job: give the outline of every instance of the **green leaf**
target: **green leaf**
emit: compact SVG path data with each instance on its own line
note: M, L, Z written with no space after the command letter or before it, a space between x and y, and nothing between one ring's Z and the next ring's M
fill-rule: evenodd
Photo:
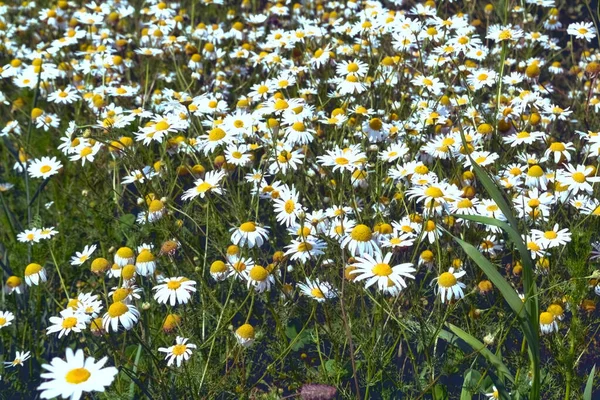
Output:
M440 337L450 343L455 344L456 339L459 338L469 345L472 349L482 355L486 359L488 363L494 367L499 375L507 378L509 381L514 383L514 378L510 371L498 356L491 352L484 344L474 337L453 324L447 323L448 328L452 331L452 333L442 330L440 333Z
M481 378L481 374L476 370L472 369L468 369L465 373L461 393L460 400L471 400L473 392L472 390L478 386L478 382Z
M433 389L433 390L435 394L435 399L444 400L448 399L448 392L446 386L441 384L436 384Z
M583 400L592 400L593 384L594 379L595 375L595 365L594 365L588 377L584 391L583 396Z

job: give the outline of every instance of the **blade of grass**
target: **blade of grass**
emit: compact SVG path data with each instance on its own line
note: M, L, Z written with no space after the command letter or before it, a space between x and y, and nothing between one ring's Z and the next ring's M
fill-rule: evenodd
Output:
M591 370L587 380L583 395L583 400L592 400L593 384L595 373L595 365L594 365Z

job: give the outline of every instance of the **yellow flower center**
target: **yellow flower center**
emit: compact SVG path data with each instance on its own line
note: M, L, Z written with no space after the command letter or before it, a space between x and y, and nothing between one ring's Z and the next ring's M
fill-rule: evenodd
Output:
M352 231L351 234L351 238L354 240L362 242L366 242L370 241L372 237L372 233L371 229L367 226L363 224L358 224L360 225L355 226Z
M264 267L260 266L257 265L252 268L249 273L249 276L252 280L261 282L266 280L268 276L268 272Z
M155 131L160 131L167 130L170 126L170 124L163 120L155 124L154 129L155 127Z
M2 317L0 317L0 327L5 325L7 321L6 318Z
M208 140L211 141L218 141L222 139L226 136L226 132L223 129L219 128L215 128L209 131Z
M122 247L117 251L116 255L122 258L132 258L134 255L133 251L130 248L126 247Z
M572 174L572 176L573 180L578 183L583 183L586 181L586 177L584 173L580 172L576 172Z
M297 248L299 252L307 252L313 249L313 245L307 242L301 242L298 246Z
M311 290L311 294L313 297L320 298L325 298L325 297L323 293L320 288L316 287L312 289Z
M24 274L26 276L30 276L35 274L39 272L42 268L42 266L38 264L34 263L30 263L26 268Z
M527 248L532 251L536 252L540 250L539 244L538 246L537 243L533 242L528 242L527 244Z
M283 99L277 99L275 103L274 104L274 109L277 111L285 110L285 109L289 108L289 105L287 101Z
M50 171L51 169L51 167L47 165L45 165L41 167L40 170L41 173L46 173Z
M453 286L456 285L457 281L456 277L452 273L448 272L445 272L440 275L438 282L439 285L443 287L448 288Z
M428 167L424 165L419 165L414 168L414 171L416 174L423 175L427 174L429 171Z
M176 280L172 280L167 283L168 290L176 290L180 288L181 286L181 281Z
M356 63L352 62L347 65L347 71L351 73L354 73L358 71L359 69L359 65Z
M377 131L381 130L383 125L382 121L378 118L374 118L369 121L369 127L374 130Z
M550 150L554 152L560 152L565 151L565 146L563 143L559 142L555 142L550 145Z
M553 323L554 321L554 316L552 313L548 312L544 312L540 314L540 316L539 321L540 319L540 324L545 325L549 325Z
M540 205L540 201L537 199L530 199L528 202L529 207L534 208L538 207Z
M547 239L551 239L549 240L556 239L558 235L557 234L555 231L546 231L545 233L544 231L544 237Z
M83 368L78 368L70 370L66 375L65 378L66 382L70 383L71 384L79 384L85 382L90 378L91 374L87 369Z
M388 276L392 274L392 269L390 265L386 263L378 263L372 268L372 272L373 274L381 277L386 276Z
M206 182L203 182L196 187L196 191L199 193L204 193L208 191L213 187L210 183Z
M179 345L175 345L172 350L172 354L176 356L180 356L180 355L184 354L187 348L185 344L177 344Z
M120 317L129 311L129 307L125 304L121 302L115 302L109 307L108 311L108 315L112 318Z
M529 176L538 178L542 176L544 173L543 169L538 165L534 165L529 168L528 173Z
M247 232L247 233L256 231L256 225L252 222L246 222L242 224L241 225L239 228L242 232Z
M64 319L62 323L62 327L65 329L70 329L76 326L77 322L77 318L73 317L68 317Z
M429 197L435 198L439 198L443 196L443 193L441 189L437 187L433 186L429 187L424 191L424 193L425 195Z
M239 327L236 331L237 335L245 339L251 339L255 337L255 331L252 325L248 324L243 324L243 325Z
M472 202L468 199L461 199L457 204L457 208L469 208L473 206Z

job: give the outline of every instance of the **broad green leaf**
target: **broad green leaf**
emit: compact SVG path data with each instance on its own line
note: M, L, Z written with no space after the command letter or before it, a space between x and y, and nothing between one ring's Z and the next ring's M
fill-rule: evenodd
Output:
M472 400L472 393L471 389L475 388L480 378L481 378L481 374L477 371L472 369L468 369L465 373L461 393L460 400Z
M583 400L592 400L593 388L593 384L595 373L595 365L594 365L591 370L586 383L585 390L584 388Z

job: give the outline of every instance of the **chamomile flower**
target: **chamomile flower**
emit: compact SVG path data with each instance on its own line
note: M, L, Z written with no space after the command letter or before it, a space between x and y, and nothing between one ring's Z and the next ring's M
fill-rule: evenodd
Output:
M120 247L116 252L114 256L114 263L120 267L123 267L129 264L134 264L136 260L133 250L128 247Z
M555 316L550 312L546 311L541 313L539 317L540 331L545 335L550 334L558 330L558 325Z
M149 276L153 274L156 268L157 263L155 257L150 250L144 249L138 255L136 259L135 268L136 266L136 272L141 276Z
M569 24L567 29L567 33L574 36L578 39L584 39L588 42L592 40L596 37L596 30L591 22L576 22Z
M289 255L291 261L299 260L302 264L310 260L315 260L319 256L324 254L324 250L326 247L326 243L320 239L308 237L297 240L293 239L290 245L286 246L287 251L284 255Z
M372 255L376 253L380 253L381 251L374 237L371 228L363 224L359 224L349 229L347 229L345 234L341 240L341 247L347 248L351 255L363 255L365 254Z
M52 325L47 328L47 334L56 333L57 331L59 340L63 335L68 336L71 331L80 332L85 329L90 320L90 317L84 313L77 312L70 307L61 311L59 317L50 317L49 321Z
M15 317L13 313L9 311L0 311L0 329L10 326Z
M302 294L309 297L318 302L324 302L329 299L337 297L337 293L328 282L322 282L317 278L313 280L306 278L306 283L298 283L297 286L300 289Z
M85 246L83 251L81 252L76 252L76 255L71 257L71 265L76 266L84 264L91 256L95 251L97 249L97 245L93 244L95 245L87 245Z
M453 299L458 300L464 297L464 293L463 289L467 287L464 283L457 281L467 273L463 270L455 272L455 270L452 266L447 272L443 272L439 277L435 278L434 282L437 281L437 290L443 303L452 301Z
M236 340L237 338L238 343L244 347L249 347L254 343L255 339L255 329L251 324L245 323L236 329L235 334Z
M135 306L131 304L126 304L120 301L117 301L110 305L103 317L103 329L108 332L112 331L117 332L120 325L126 330L130 330L137 322L140 316L139 312Z
M30 263L25 269L24 274L24 278L27 286L38 285L42 282L46 282L47 278L46 271L42 266L36 263Z
M534 228L531 232L532 237L536 239L541 243L544 248L551 248L565 245L571 241L571 234L568 228L559 229L559 225L555 224L551 230L543 231Z
M365 254L361 257L356 257L357 263L352 264L357 268L350 273L359 275L353 280L357 281L366 280L365 289L376 283L379 290L384 291L389 287L389 281L393 282L400 290L408 286L404 278L416 279L411 273L416 271L411 263L404 263L393 266L390 263L393 253L388 253L384 256L380 253L376 253L374 258L370 254Z
M41 377L49 380L42 383L38 388L41 392L40 397L43 399L48 399L60 396L64 399L68 397L72 400L79 400L84 392L104 392L107 386L110 386L118 372L117 368L113 367L103 368L109 357L105 357L96 362L93 357L85 358L82 349L77 350L75 354L69 346L66 350L66 360L55 357L50 364L43 364L42 368L49 371L41 374Z
M46 179L58 173L62 167L62 163L56 159L56 157L43 157L40 159L31 160L27 168L30 177L35 178L39 178Z
M168 278L164 280L158 285L153 287L153 290L157 292L154 295L155 300L160 304L165 304L169 303L172 307L178 304L185 304L192 298L192 293L196 292L196 287L195 289L196 282L183 277L175 277L173 278Z
M252 285L258 293L269 291L271 287L275 282L274 276L264 267L259 265L255 265L246 271L248 272L244 275L247 281L247 286L249 289Z
M176 344L167 348L162 347L158 348L159 353L160 352L166 353L165 359L167 360L167 366L170 366L174 363L176 363L177 367L180 367L183 361L187 361L192 354L192 350L198 347L194 344L188 343L188 338L177 336L176 339Z
M15 357L12 361L4 362L4 365L10 368L11 367L21 366L25 365L23 363L30 358L30 351L23 352L19 351L16 351Z
M243 223L238 227L230 229L232 233L231 240L233 244L238 245L242 247L247 246L248 248L261 247L268 238L268 227L262 227L251 221Z

